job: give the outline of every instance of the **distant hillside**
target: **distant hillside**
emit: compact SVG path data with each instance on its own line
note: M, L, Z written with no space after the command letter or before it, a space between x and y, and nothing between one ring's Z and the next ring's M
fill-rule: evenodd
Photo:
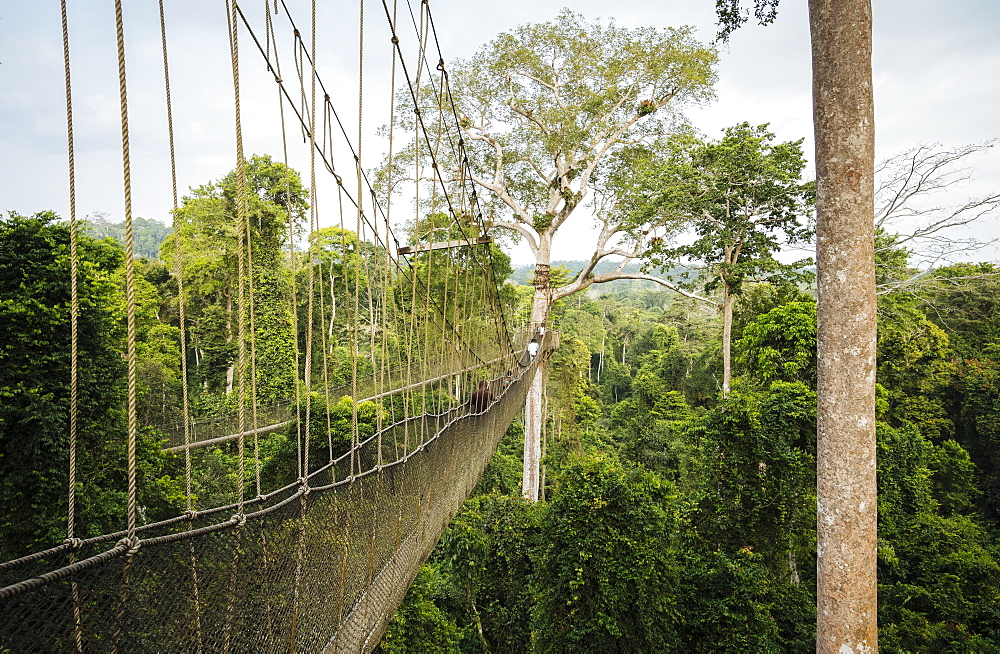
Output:
M150 259L158 259L160 247L167 235L172 232L172 227L154 219L138 217L133 220L133 239L135 256ZM99 213L88 217L85 222L93 236L97 238L110 238L125 246L125 222L117 223L112 223L107 220L106 214Z

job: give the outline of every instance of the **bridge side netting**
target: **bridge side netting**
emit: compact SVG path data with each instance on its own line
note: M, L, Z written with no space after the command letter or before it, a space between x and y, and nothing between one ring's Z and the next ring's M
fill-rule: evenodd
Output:
M466 405L439 415L419 416L382 432L383 465L378 467L377 439L373 437L354 454L357 473L350 477L350 456L341 459L333 469L315 471L308 493L296 484L246 508L245 517L230 520L224 510L141 531L141 546L132 554L112 537L0 569L0 583L29 577L28 581L1 591L0 647L15 651L76 651L73 594L75 586L84 651L360 651L374 647L422 562L477 481L504 432L521 409L534 367L524 368L489 409L475 414ZM421 429L424 422L430 437L399 460L387 456L400 440ZM70 554L75 554L78 569L68 566ZM35 583L30 575L44 576Z

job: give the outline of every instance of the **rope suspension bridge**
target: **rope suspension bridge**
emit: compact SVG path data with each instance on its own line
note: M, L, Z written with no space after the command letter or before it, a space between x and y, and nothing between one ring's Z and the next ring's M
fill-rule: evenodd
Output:
M0 652L291 651L369 651L376 646L392 614L443 530L473 488L506 430L521 410L538 360L558 345L556 333L545 334L540 356L525 354L532 329L508 325L487 223L468 172L469 162L429 4L400 0L362 1L358 8L357 102L355 126L341 119L336 92L324 83L317 66L317 12L315 0L299 14L309 16L306 30L286 1L226 2L226 32L233 93L235 159L232 210L223 217L237 242L231 311L234 357L227 376L233 411L195 415L189 381L191 287L185 288L185 234L196 214L179 197L168 44L169 12L158 2L173 205L173 236L163 250L176 283L182 400L174 419L143 425L138 412L136 263L133 250L132 179L125 18L121 0L114 0L122 139L127 337L122 349L127 368L125 520L119 529L98 535L79 534L79 494L89 481L76 475L84 439L80 431L80 253L70 47L71 19L61 1L68 139L70 254L70 359L65 541L0 564ZM261 215L244 146L244 107L273 101L240 94L249 61L277 86L276 113L283 158L283 226ZM164 452L184 460L184 510L159 521L147 521L137 484L139 435L155 430ZM390 115L409 115L385 128L388 173L381 182L363 166L366 60L374 46L364 38L375 31L389 67ZM197 493L197 453L214 447L231 447L231 502L207 507ZM289 355L283 395L265 391L276 365L264 359L263 296L273 297L277 288ZM299 140L308 164L307 210L293 207L292 141ZM286 245L291 282L281 281L259 243L266 231ZM285 469L270 473L261 461L273 438L285 438L294 453ZM396 235L400 211L414 219L409 240ZM306 297L297 296L296 280L303 280Z

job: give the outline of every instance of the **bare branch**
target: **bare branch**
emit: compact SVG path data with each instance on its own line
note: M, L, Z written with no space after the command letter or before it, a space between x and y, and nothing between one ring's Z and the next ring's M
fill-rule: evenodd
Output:
M517 222L501 221L491 221L490 226L492 228L508 229L516 232L526 238L530 249L534 253L538 247L536 234L527 228L522 224Z
M573 284L555 289L552 299L557 300L589 287L594 284L626 279L651 281L676 292L688 298L708 303L718 308L719 303L713 299L704 297L686 290L679 286L662 278L647 274L635 273L614 272L588 278L580 278Z
M882 179L876 193L876 226L894 236L893 246L908 244L918 248L926 243L938 243L937 251L950 240L959 240L943 233L953 228L967 225L1000 210L1000 192L972 198L960 205L946 208L929 204L928 199L935 194L947 191L971 179L971 169L955 167L968 157L988 150L995 142L989 141L943 150L939 144L921 145L886 160L876 168L876 175ZM964 245L956 251L967 251Z

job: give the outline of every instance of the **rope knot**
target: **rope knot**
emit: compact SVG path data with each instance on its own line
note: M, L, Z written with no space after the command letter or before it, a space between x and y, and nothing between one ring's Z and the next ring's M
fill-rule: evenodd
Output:
M280 84L284 81L283 80L280 76L276 75L275 75L274 79L276 83Z
M439 61L437 65L437 70L442 71L446 70L445 69L445 63L443 58L438 60Z
M393 35L391 39L392 44L397 45L399 44L399 40L397 36Z
M232 516L230 520L234 522L236 526L242 526L246 523L247 519L246 514L242 513L237 513Z
M139 551L141 544L141 539L137 537L132 538L126 537L120 540L116 543L116 547L128 547L126 554L131 557Z
M79 550L83 545L84 541L82 539L73 537L65 539L64 544L70 547L75 550Z

